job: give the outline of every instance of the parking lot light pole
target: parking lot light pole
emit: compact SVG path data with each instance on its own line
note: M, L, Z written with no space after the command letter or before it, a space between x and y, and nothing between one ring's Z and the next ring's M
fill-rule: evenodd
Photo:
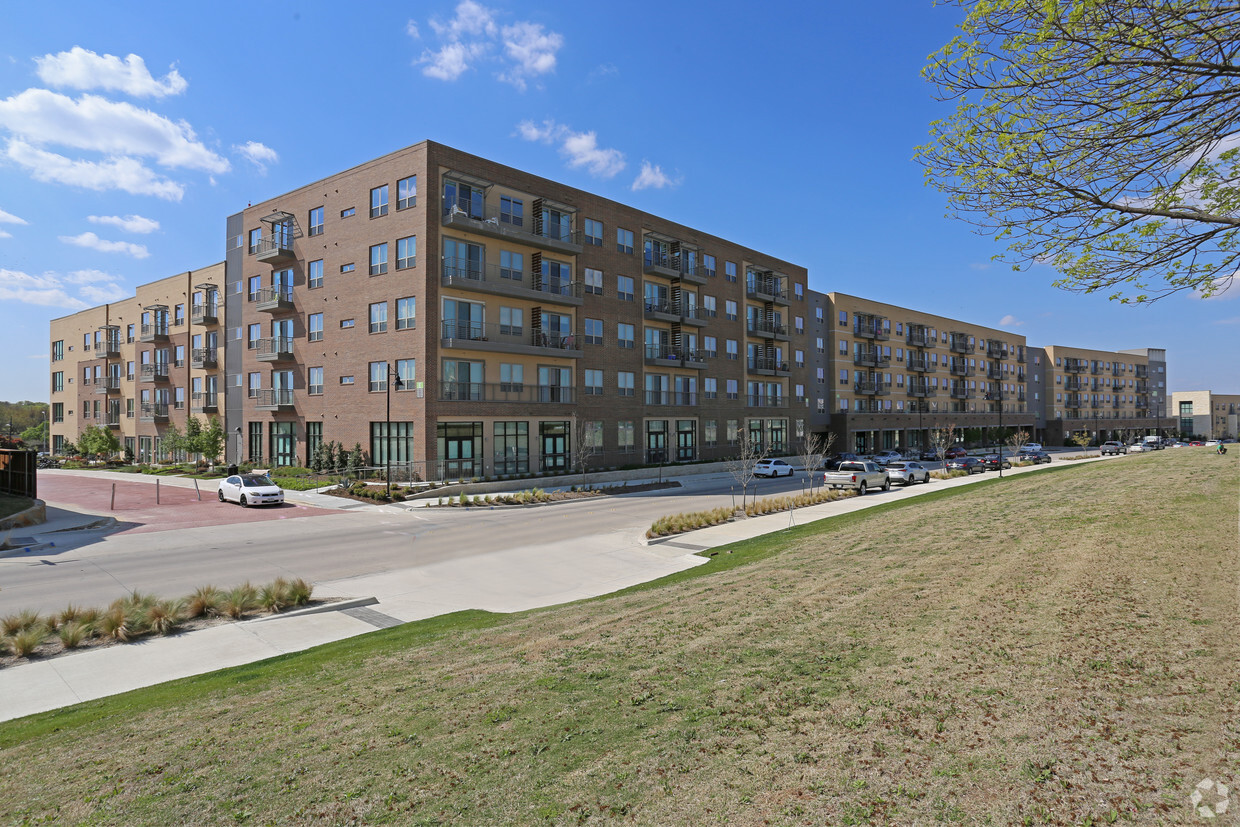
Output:
M389 363L384 363L388 373L385 383L386 401L384 449L385 455L385 479L387 500L391 501L391 389L393 382L398 390L403 386L403 382L394 367Z
M987 399L993 401L998 401L998 422L999 434L997 439L998 449L998 470L1000 478L1002 478L1003 466L1003 453L1002 449L1003 429L1002 421L1003 405L1002 403L1003 395L1001 391L993 391L986 394Z

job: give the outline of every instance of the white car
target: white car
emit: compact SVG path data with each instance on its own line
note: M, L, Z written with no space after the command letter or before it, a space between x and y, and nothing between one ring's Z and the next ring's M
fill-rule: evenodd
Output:
M284 503L284 491L265 474L250 473L230 476L220 483L217 494L219 502L236 502L242 506L271 504L278 505Z
M911 461L889 462L886 466L891 484L898 483L906 486L917 482L928 483L930 478L930 470L920 463Z
M754 469L754 476L763 477L791 476L793 472L793 467L783 460L779 459L764 459L757 462Z
M1040 452L1044 450L1042 444L1038 443L1026 443L1021 445L1017 453Z
M1128 446L1128 453L1134 453L1149 452L1155 450L1142 442L1137 442Z

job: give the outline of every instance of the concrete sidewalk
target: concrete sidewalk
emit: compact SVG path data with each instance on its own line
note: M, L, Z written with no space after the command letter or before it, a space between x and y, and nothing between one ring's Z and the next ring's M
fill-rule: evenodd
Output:
M461 610L476 609L505 613L558 604L606 594L700 565L709 560L698 552L837 515L993 478L990 473L895 489L889 493L850 498L783 513L745 519L659 540L611 533L534 546L507 549L469 558L315 584L315 596L342 598L326 610L265 617L162 638L155 638L0 669L0 722L130 690L313 647L378 629ZM55 526L99 519L99 515L57 514ZM1007 470L1004 476L1035 472L1050 465ZM360 506L386 512L394 506Z

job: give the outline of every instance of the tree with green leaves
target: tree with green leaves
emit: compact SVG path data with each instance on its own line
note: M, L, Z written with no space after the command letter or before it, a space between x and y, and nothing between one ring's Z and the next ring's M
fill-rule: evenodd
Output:
M951 212L1008 244L1007 252L995 257L1019 269L1038 262L1055 267L1062 275L1055 285L1074 292L1105 294L1122 303L1150 302L1187 289L1207 296L1228 290L1240 265L1240 69L1235 43L1240 42L1240 4L1197 0L955 0L966 14L958 36L932 56L923 74L938 87L940 98L956 102L954 115L931 124L931 142L917 150L931 184L947 194Z
M201 444L202 425L196 416L191 416L187 418L184 434L183 448L188 453L197 455L201 453Z
M213 463L219 459L223 452L227 437L223 425L218 417L210 417L206 427L201 429L196 441L197 451L205 459Z
M30 426L20 433L20 437L23 442L30 446L39 445L46 445L49 441L49 425L45 418L39 424Z
M361 468L365 465L365 455L359 441L355 446L352 452L348 452L348 456L346 469L349 476L355 479L360 475Z
M163 452L174 459L178 454L187 450L185 433L174 423L170 423L160 431L160 447ZM156 457L156 461L162 461L163 457Z
M117 436L108 429L100 426L89 426L80 436L78 442L78 448L84 455L105 457L114 454L119 450L120 446Z

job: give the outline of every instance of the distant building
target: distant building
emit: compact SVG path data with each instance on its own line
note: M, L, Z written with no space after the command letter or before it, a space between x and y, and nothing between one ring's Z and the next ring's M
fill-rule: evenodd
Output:
M1175 392L1171 394L1171 410L1175 420L1175 430L1183 437L1203 437L1215 439L1236 438L1240 435L1240 395L1216 394L1208 390Z

